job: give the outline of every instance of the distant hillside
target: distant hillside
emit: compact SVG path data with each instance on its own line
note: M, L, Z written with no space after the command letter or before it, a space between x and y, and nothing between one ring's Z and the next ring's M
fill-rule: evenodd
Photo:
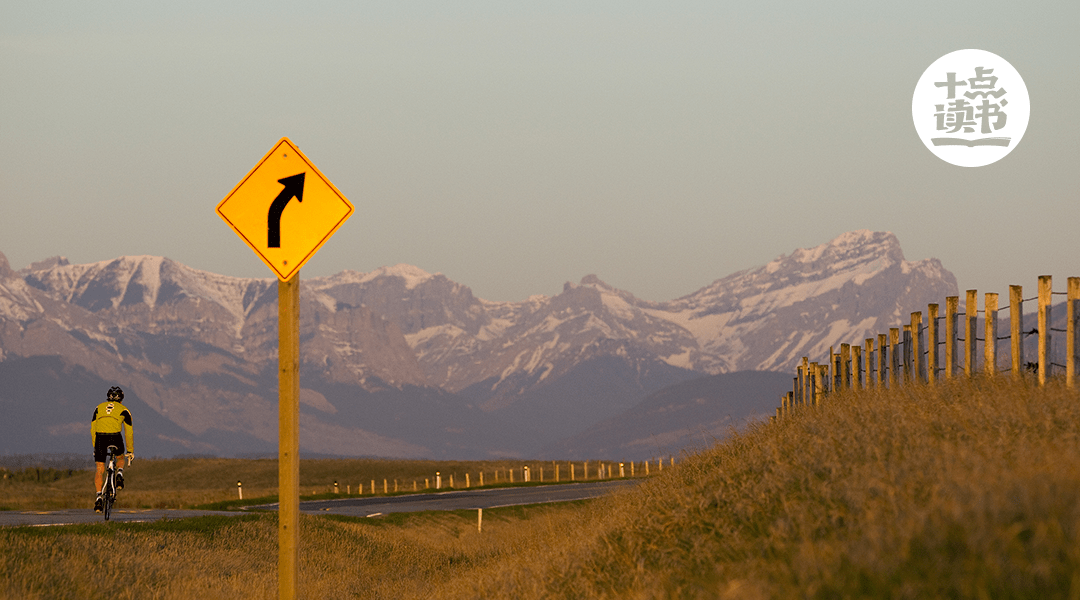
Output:
M792 387L792 374L776 372L743 371L703 377L667 387L650 395L632 408L600 422L577 434L543 450L540 457L577 459L592 458L615 460L648 460L657 457L674 456L686 451L699 451L707 448L754 420L760 421L775 413L780 395Z

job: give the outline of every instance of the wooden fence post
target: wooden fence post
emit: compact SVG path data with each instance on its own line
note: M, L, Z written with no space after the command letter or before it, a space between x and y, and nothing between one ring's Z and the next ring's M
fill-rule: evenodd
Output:
M965 362L964 373L969 377L975 374L976 342L976 333L977 315L978 311L977 306L977 290L967 290L966 297L964 327L964 358Z
M866 374L866 385L867 389L874 387L875 383L874 378L875 364L873 351L874 343L874 338L865 338L865 352Z
M807 404L807 386L810 381L810 373L807 369L811 366L808 362L809 359L805 355L799 365L799 390L797 395L799 404L803 405Z
M796 364L796 375L793 382L794 402L801 403L801 394L804 384L804 375L801 364Z
M910 324L902 326L903 334L903 381L904 385L912 383L913 379L912 348L912 326Z
M890 361L891 359L889 378L889 385L890 389L895 389L899 384L899 379L900 357L898 354L900 345L900 328L889 328L890 344Z
M830 392L834 392L840 389L839 381L840 381L839 369L837 367L839 358L837 353L834 352L834 347L830 345Z
M1080 277L1069 277L1067 290L1066 359L1066 379L1067 387L1071 388L1075 387L1075 383L1078 360L1077 356L1078 346L1078 329L1077 325L1078 311L1078 305L1080 305Z
M884 388L886 383L888 367L888 346L886 334L878 334L877 338L878 348L878 385Z
M851 349L850 344L842 343L840 349L840 366L841 380L840 387L846 390L852 388Z
M1039 305L1038 320L1038 361L1038 380L1040 385L1044 385L1051 368L1050 348L1051 340L1051 318L1052 284L1051 276L1039 276L1038 301Z
M938 364L938 354L937 349L939 340L937 323L938 317L939 305L935 303L928 304L927 337L927 381L932 384L937 380Z
M802 359L802 372L803 380L801 384L800 391L801 396L800 400L802 404L810 404L811 386L811 374L809 370L810 363L808 357L804 356Z
M827 369L826 365L817 364L818 372L816 378L815 406L820 405L824 398L825 394L825 387L827 380Z
M984 372L990 376L995 376L997 369L997 316L999 298L997 293L986 293L984 303L985 314L984 341Z
M863 369L863 363L861 353L862 348L858 344L854 344L851 346L852 358L852 371L853 375L852 380L852 384L855 390L862 390L864 386Z
M916 382L921 382L925 380L923 369L921 368L922 360L921 343L920 343L922 324L922 313L918 311L911 313L911 321L912 349L911 353L913 358L913 377Z
M1022 378L1026 367L1024 359L1023 340L1023 297L1022 286L1010 285L1010 316L1011 370L1012 378L1017 379Z
M948 296L946 300L945 333L945 376L947 379L955 376L958 372L958 361L956 343L957 339L958 296Z

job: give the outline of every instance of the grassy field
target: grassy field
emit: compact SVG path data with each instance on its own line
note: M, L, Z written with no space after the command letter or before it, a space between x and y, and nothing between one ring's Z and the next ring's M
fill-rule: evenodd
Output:
M822 407L806 408L779 422L758 425L711 449L690 457L631 491L584 503L485 511L483 533L476 532L475 512L402 515L382 519L302 518L301 597L338 598L1080 598L1080 395L1055 381L1045 388L998 378L832 396ZM275 597L276 528L273 513L230 520L209 519L141 525L99 524L93 526L0 530L0 598L78 597L163 598Z

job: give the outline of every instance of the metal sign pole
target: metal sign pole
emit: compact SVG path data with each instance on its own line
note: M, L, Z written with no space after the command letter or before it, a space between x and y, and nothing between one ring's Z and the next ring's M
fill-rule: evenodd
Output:
M299 527L299 429L298 425L299 415L299 270L288 281L278 281L279 309L279 556L278 570L279 598L283 600L294 600L297 596Z

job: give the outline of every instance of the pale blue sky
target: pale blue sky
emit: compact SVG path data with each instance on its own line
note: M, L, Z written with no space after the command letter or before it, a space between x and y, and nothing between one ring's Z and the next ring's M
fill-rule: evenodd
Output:
M561 291L562 283L592 273L645 299L668 300L691 292L721 277L857 228L896 232L910 261L935 256L957 275L961 288L1006 292L1010 282L1033 287L1038 274L1080 276L1076 252L1080 191L1079 2L542 2L57 2L7 5L0 12L0 248L15 269L59 253L78 263L142 254L166 256L196 268L237 276L270 277L268 270L213 212L216 205L281 136L288 136L357 207L354 216L303 270L304 278L405 262L469 285L483 299L512 300ZM1008 59L1025 79L1032 102L1030 125L1019 147L997 164L970 170L943 163L922 146L911 120L911 95L922 72L938 57L961 48L982 48Z

